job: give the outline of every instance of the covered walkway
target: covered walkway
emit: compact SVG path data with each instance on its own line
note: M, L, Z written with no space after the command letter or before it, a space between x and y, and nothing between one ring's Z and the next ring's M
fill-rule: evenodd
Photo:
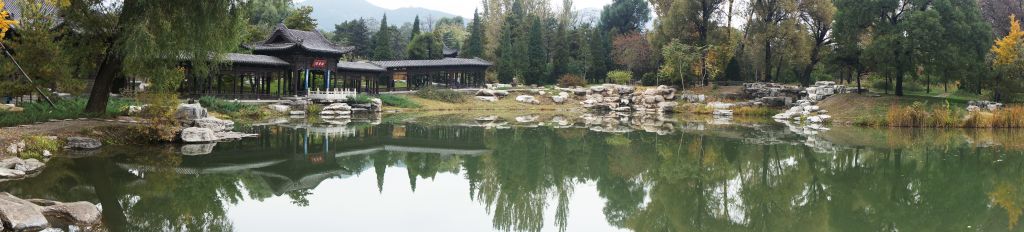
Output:
M349 81L342 88L353 88L362 93L369 93L376 94L381 92L410 91L419 89L428 86L453 89L482 87L485 83L486 70L494 64L478 58L469 59L465 58L445 58L437 60L408 60L384 61L340 62L338 66L338 73Z
M357 62L341 61L344 56L351 53L356 48L340 46L329 41L320 32L295 30L280 24L265 42L244 46L253 54L226 54L224 67L218 72L203 76L188 73L180 88L183 96L194 98L210 96L232 99L257 100L296 96L306 96L312 93L358 93L377 94L384 92L403 90L414 90L430 85L445 88L483 87L485 72L493 63L481 59L449 58L430 60L369 61ZM189 68L186 61L185 69Z

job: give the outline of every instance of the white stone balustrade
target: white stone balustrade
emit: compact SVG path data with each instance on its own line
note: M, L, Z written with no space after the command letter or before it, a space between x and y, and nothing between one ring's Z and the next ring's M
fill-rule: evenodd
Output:
M343 89L335 88L326 90L314 89L308 91L307 97L311 100L321 102L338 102L347 100L348 98L356 96L359 93L354 89Z

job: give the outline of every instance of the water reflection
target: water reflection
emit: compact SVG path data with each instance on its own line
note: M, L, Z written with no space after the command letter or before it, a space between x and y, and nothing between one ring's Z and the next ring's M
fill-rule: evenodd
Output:
M994 231L1020 230L1018 223L1024 203L1024 172L1019 133L1006 131L883 130L839 128L813 135L798 134L781 125L737 122L725 126L683 120L672 124L673 132L661 135L643 130L613 133L555 123L540 127L536 122L556 119L539 115L525 126L490 127L469 125L473 122L434 123L428 118L330 124L286 124L251 128L260 138L219 144L206 155L182 156L178 147L136 147L104 150L104 155L78 159L55 159L38 178L1 184L15 195L70 201L84 200L103 204L105 222L111 231L230 231L253 226L238 223L264 219L312 217L316 215L276 215L260 217L228 213L237 208L249 209L283 197L290 203L277 210L318 207L340 189L373 188L339 180L364 180L375 182L375 195L346 195L346 200L376 202L375 207L400 211L411 210L406 198L438 192L462 193L434 196L444 207L428 209L435 215L371 214L381 231L418 217L490 218L488 229L499 231L600 231L621 229L639 231L903 231L973 230ZM356 225L308 221L288 226L297 229L346 229ZM413 227L425 230L452 229L427 222ZM467 210L458 205L467 199L483 207ZM380 211L340 207L337 211L371 213ZM465 221L461 230L474 231L478 221ZM601 199L595 202L579 201L591 192ZM394 172L399 172L407 182L394 183ZM416 191L427 183L431 189Z

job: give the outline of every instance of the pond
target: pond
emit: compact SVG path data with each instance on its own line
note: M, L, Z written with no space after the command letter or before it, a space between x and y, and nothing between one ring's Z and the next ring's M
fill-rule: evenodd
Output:
M300 120L243 129L261 137L212 145L125 147L110 147L82 158L59 158L51 161L44 172L28 180L0 183L4 190L25 198L45 198L63 201L88 201L102 205L105 224L112 231L501 231L1022 231L1019 220L1024 204L1024 169L1023 134L1011 131L907 130L836 128L826 131L809 131L773 122L729 122L677 119L656 126L661 129L626 125L614 132L549 116L480 121L451 115L418 116L394 115L375 120L335 123Z

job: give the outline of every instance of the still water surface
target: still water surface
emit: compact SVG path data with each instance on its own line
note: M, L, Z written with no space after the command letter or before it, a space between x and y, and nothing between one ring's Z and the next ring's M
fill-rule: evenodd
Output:
M1006 131L887 130L844 128L814 134L775 123L744 123L725 125L680 121L668 124L669 131L609 133L574 124L564 126L512 123L496 128L471 121L404 118L342 125L295 122L245 129L262 135L258 138L203 147L110 147L86 158L52 160L44 172L32 179L0 184L0 188L22 197L101 203L105 222L111 231L649 231L1022 231L1019 221L1024 203L1023 134Z

